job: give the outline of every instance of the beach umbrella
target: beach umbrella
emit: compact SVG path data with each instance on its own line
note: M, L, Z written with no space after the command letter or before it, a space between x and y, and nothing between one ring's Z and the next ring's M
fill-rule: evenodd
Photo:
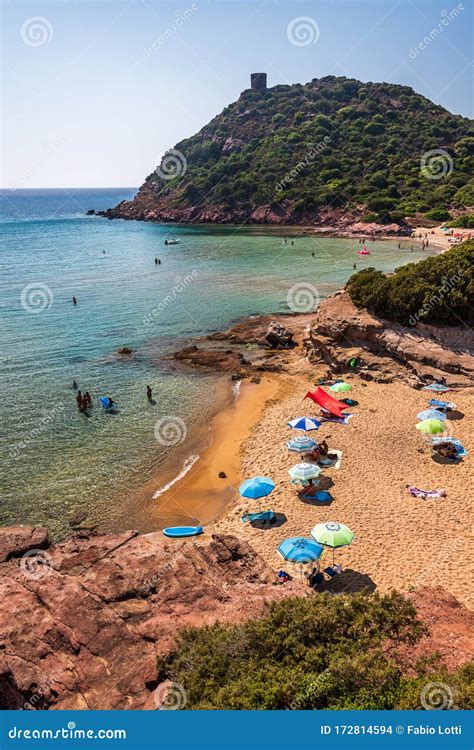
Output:
M296 563L303 564L316 560L320 558L324 550L323 546L310 538L298 537L293 538L288 538L282 541L276 550L285 560Z
M300 463L293 466L288 472L292 480L305 481L318 477L322 470L320 467L315 464L309 463Z
M444 421L447 419L446 415L442 412L435 409L427 409L417 414L417 418L422 421L425 420L431 420Z
M315 419L310 417L298 417L288 422L288 426L294 429L304 430L306 431L317 430L322 424Z
M436 392L446 392L450 390L449 387L439 383L434 383L429 385L423 386L422 390L426 390Z
M350 391L353 387L349 384L344 382L338 382L328 387L330 388L328 389L336 393Z
M329 522L318 524L311 529L311 536L320 544L333 548L333 565L334 563L334 549L352 544L355 534L346 526L337 522L329 521Z
M318 446L318 443L312 439L306 436L294 438L287 442L287 446L290 451L299 452L307 452Z
M426 434L435 434L443 432L445 430L445 426L443 422L439 420L435 419L426 419L416 424L416 429L420 432Z
M240 485L239 490L242 497L253 499L257 499L269 495L275 487L275 484L271 478L256 476L245 481Z

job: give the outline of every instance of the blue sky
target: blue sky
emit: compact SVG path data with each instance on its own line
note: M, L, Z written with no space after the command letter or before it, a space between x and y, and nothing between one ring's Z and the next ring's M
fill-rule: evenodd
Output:
M13 0L2 5L2 87L3 91L2 188L138 186L153 169L162 153L183 138L192 135L248 87L251 71L267 71L269 85L307 81L327 75L343 75L366 81L386 81L408 85L452 112L472 117L472 2L448 0L439 2L328 0L324 2L281 1L231 2L224 0L184 0L180 3L152 0L121 2L114 0L65 0L28 2ZM293 21L294 35L287 29Z

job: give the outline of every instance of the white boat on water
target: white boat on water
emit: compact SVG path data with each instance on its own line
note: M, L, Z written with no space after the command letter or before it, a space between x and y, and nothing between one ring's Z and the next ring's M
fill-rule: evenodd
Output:
M169 239L165 240L164 244L167 245L173 245L181 243L179 239L172 238L174 239Z

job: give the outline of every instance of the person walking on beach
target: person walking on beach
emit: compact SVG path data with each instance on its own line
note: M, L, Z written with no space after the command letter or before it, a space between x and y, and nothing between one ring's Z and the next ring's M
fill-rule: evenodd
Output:
M147 399L151 402L153 397L152 396L152 390L150 386L148 384L146 390Z

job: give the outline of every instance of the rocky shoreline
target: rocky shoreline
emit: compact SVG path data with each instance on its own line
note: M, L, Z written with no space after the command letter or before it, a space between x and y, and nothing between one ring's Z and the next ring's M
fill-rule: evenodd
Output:
M0 588L3 605L0 611L0 705L2 709L157 709L161 685L156 656L169 650L178 628L221 621L235 623L261 615L269 602L292 596L308 596L310 590L296 580L279 586L275 574L249 544L229 535L214 534L210 540L168 542L160 532L143 535L130 531L115 535L82 532L63 542L51 546L46 529L17 527L0 529ZM449 670L468 662L472 648L473 614L442 588L421 587L409 596L429 631L416 646L401 646L396 658L407 673L416 659L438 651Z

